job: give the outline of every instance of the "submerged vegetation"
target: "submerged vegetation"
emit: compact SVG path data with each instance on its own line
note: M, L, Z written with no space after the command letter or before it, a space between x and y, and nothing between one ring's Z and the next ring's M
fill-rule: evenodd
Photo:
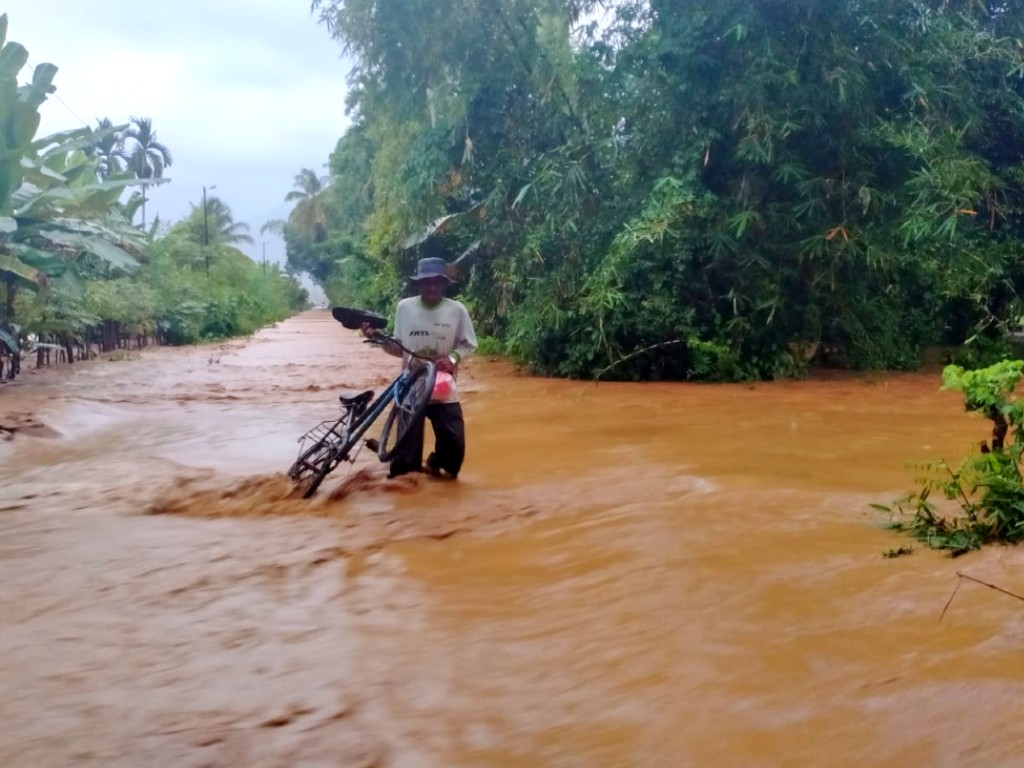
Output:
M37 64L27 85L17 84L29 56L24 46L7 40L7 16L0 17L0 198L0 381L17 376L24 351L35 352L39 363L55 358L69 361L154 340L173 344L248 333L305 306L308 297L292 275L283 274L276 266L258 265L231 245L248 239L245 225L234 221L229 207L216 197L206 200L182 221L162 230L156 222L145 231L146 186L161 182L164 169L173 163L169 149L158 141L149 118L135 118L121 127L104 118L98 125L38 138L39 108L54 90L55 65ZM141 228L132 222L141 210ZM127 189L140 188L124 199Z
M292 197L297 206L282 228L292 269L308 272L336 302L359 302L383 311L398 298L416 257L429 254L460 261L458 290L484 333L538 372L581 377L736 379L800 374L809 363L858 368L914 368L924 347L965 345L977 362L990 362L1022 312L1020 247L1024 232L1024 6L994 1L896 0L507 0L312 0L317 17L353 61L348 102L352 124L329 159L327 178L304 168Z
M979 413L992 422L991 438L981 441L979 450L954 468L942 461L925 466L926 475L919 480L919 489L890 505L873 505L877 509L894 514L894 527L907 530L933 548L950 550L956 556L990 542L1016 543L1024 539L1024 480L1021 473L1021 461L1024 454L1024 403L1012 396L1024 369L1024 360L1005 360L983 369L966 370L959 366L947 366L943 373L944 388L964 393L966 411ZM945 514L932 499L934 493L959 507L959 514Z

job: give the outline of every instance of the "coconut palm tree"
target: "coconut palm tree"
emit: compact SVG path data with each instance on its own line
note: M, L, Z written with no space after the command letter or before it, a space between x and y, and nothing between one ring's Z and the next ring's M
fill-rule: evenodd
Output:
M156 132L152 128L152 118L142 118L130 117L131 123L124 133L124 144L128 167L139 180L154 182L162 179L164 169L172 165L173 159L169 149L157 140ZM142 185L143 196L142 207L142 228L146 227L146 184Z
M193 204L189 219L189 228L192 238L200 243L233 245L240 243L252 244L254 240L249 233L249 226L243 222L236 222L229 206L216 196L209 196L205 203Z
M260 228L261 235L269 233L275 234L279 237L284 238L285 232L286 221L282 219L272 219L265 222Z
M326 233L326 217L323 204L323 195L329 187L330 178L326 176L318 176L314 170L304 167L296 176L294 182L295 189L285 196L285 202L297 202L289 216L289 222L310 241L318 241L323 239Z

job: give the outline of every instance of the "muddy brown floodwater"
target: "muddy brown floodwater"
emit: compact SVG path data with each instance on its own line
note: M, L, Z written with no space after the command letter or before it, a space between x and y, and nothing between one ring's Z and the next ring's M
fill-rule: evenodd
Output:
M149 350L136 360L94 363L32 376L0 393L0 766L1018 766L1024 763L1024 604L966 581L940 624L958 570L1024 593L1024 550L996 547L955 560L917 547L910 557L883 559L882 552L912 542L885 529L868 502L889 500L910 487L915 460L959 457L985 433L984 422L962 412L957 394L939 393L935 373L728 386L587 384L519 377L499 363L475 359L464 374L470 454L458 484L408 477L392 482L365 450L351 471L337 470L311 503L294 499L284 475L301 431L334 413L336 392L385 383L395 363L316 311L239 341L212 347Z

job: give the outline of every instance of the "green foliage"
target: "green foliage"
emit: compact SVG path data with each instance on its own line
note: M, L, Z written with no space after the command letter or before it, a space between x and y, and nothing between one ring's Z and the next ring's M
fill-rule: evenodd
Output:
M952 356L952 363L967 368L978 368L985 367L1012 356L1013 352L1013 344L1003 333L980 335L969 338Z
M74 335L83 334L102 323L102 318L91 310L81 295L72 295L59 289L41 292L37 294L26 294L21 296L18 306L18 315L24 324L26 333L33 333L44 338L51 338L62 333Z
M486 356L503 356L505 352L504 346L501 341L492 336L479 336L478 341L477 355Z
M109 174L105 181L99 183L98 159L88 152L109 128L101 128L99 134L88 128L36 139L40 105L55 88L52 83L57 68L47 63L35 66L31 83L18 87L17 77L27 62L28 52L17 43L6 41L7 18L3 14L0 18L0 208L0 276L5 288L5 315L10 322L18 287L36 291L53 282L71 291L80 288L81 280L127 272L138 266L134 257L144 240L123 215L117 198L133 180Z
M734 379L802 375L810 362L857 368L912 368L926 345L968 346L962 360L988 361L1024 309L1019 298L1024 277L1017 255L1024 228L1024 10L1012 4L842 0L834 3L727 0L624 0L610 4L586 0L313 0L313 8L354 61L349 100L353 124L332 154L330 183L314 190L315 174L303 172L296 207L284 230L290 267L310 274L334 295L384 309L400 296L409 265L420 255L458 256L472 241L482 245L461 268L460 297L472 304L481 332L498 338L512 356L544 373L580 377ZM451 222L413 247L403 247L409 237L442 216ZM600 7L601 23L581 22Z
M130 224L136 209L145 206L145 185L159 180L172 158L167 147L158 142L149 118L133 118L127 126L115 126L108 120L99 121L96 129L85 128L36 139L40 105L52 91L55 66L37 64L29 84L18 86L18 77L29 56L21 45L6 41L7 17L0 14L0 307L3 311L3 344L16 350L29 333L71 351L73 345L97 342L106 350L136 338L157 336L175 344L249 333L306 306L309 298L292 275L284 274L275 266L257 265L231 246L232 242L252 242L245 224L234 222L229 206L214 196L158 239L155 225L148 235ZM143 186L126 203L120 199L127 186Z
M975 370L966 370L956 365L947 366L943 371L943 389L960 391L964 393L967 411L981 411L986 414L993 409L998 409L1007 417L1016 414L1020 407L1018 401L1008 401L1020 379L1024 361L1020 360L1005 360L983 369Z
M894 527L907 530L933 548L950 550L956 556L988 542L1016 542L1024 540L1024 483L1020 467L1024 444L1024 403L1012 397L1024 369L1023 360L1005 360L983 369L968 370L956 365L947 366L943 372L943 388L960 391L964 394L966 411L980 413L993 422L991 445L983 441L981 452L968 456L955 470L943 461L925 467L929 473L919 480L920 489L890 505L872 505L877 509L901 515ZM937 492L959 506L961 514L955 516L942 514L930 497Z
M191 204L191 210L186 218L172 226L170 234L179 235L194 244L204 246L233 245L239 243L254 243L253 239L249 232L249 226L243 222L236 222L229 205L216 196L209 196L203 201Z
M156 300L152 319L172 344L186 344L208 339L249 334L268 323L278 321L307 306L309 298L292 276L282 273L276 265L259 265L232 247L223 244L204 247L192 241L187 232L173 227L170 234L153 245L139 280L152 288ZM207 257L210 265L208 276L206 272Z
M26 85L19 87L17 78L28 61L28 52L23 46L7 39L8 20L6 13L0 16L0 214L10 216L10 203L12 195L22 184L23 174L21 159L28 151L40 123L39 107L55 89L52 82L57 70L52 64L44 63L34 68L32 80Z
M47 339L58 337L82 340L94 337L101 329L113 325L116 329L116 341L141 336L160 338L170 344L185 344L252 333L262 326L285 318L308 305L308 296L295 280L274 265L260 266L233 248L221 244L205 249L176 232L154 242L143 265L130 276L104 280L92 279L74 292L54 286L35 294L24 294L16 304L23 331ZM209 276L205 270L205 253L212 255Z
M166 146L157 140L157 136L153 128L151 118L132 117L130 123L120 136L121 153L127 169L134 177L142 182L142 189L140 205L142 212L142 228L146 229L146 185L153 183L157 183L162 179L164 169L172 165L173 161L172 154Z

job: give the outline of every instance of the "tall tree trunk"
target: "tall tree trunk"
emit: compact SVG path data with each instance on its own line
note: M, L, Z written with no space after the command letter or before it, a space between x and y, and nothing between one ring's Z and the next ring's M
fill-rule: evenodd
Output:
M14 305L16 293L15 277L9 273L6 277L6 296L5 319L8 323L12 322L15 318L14 313Z
M59 338L59 342L64 348L66 356L66 361L69 365L74 363L74 345L69 333L62 333Z

